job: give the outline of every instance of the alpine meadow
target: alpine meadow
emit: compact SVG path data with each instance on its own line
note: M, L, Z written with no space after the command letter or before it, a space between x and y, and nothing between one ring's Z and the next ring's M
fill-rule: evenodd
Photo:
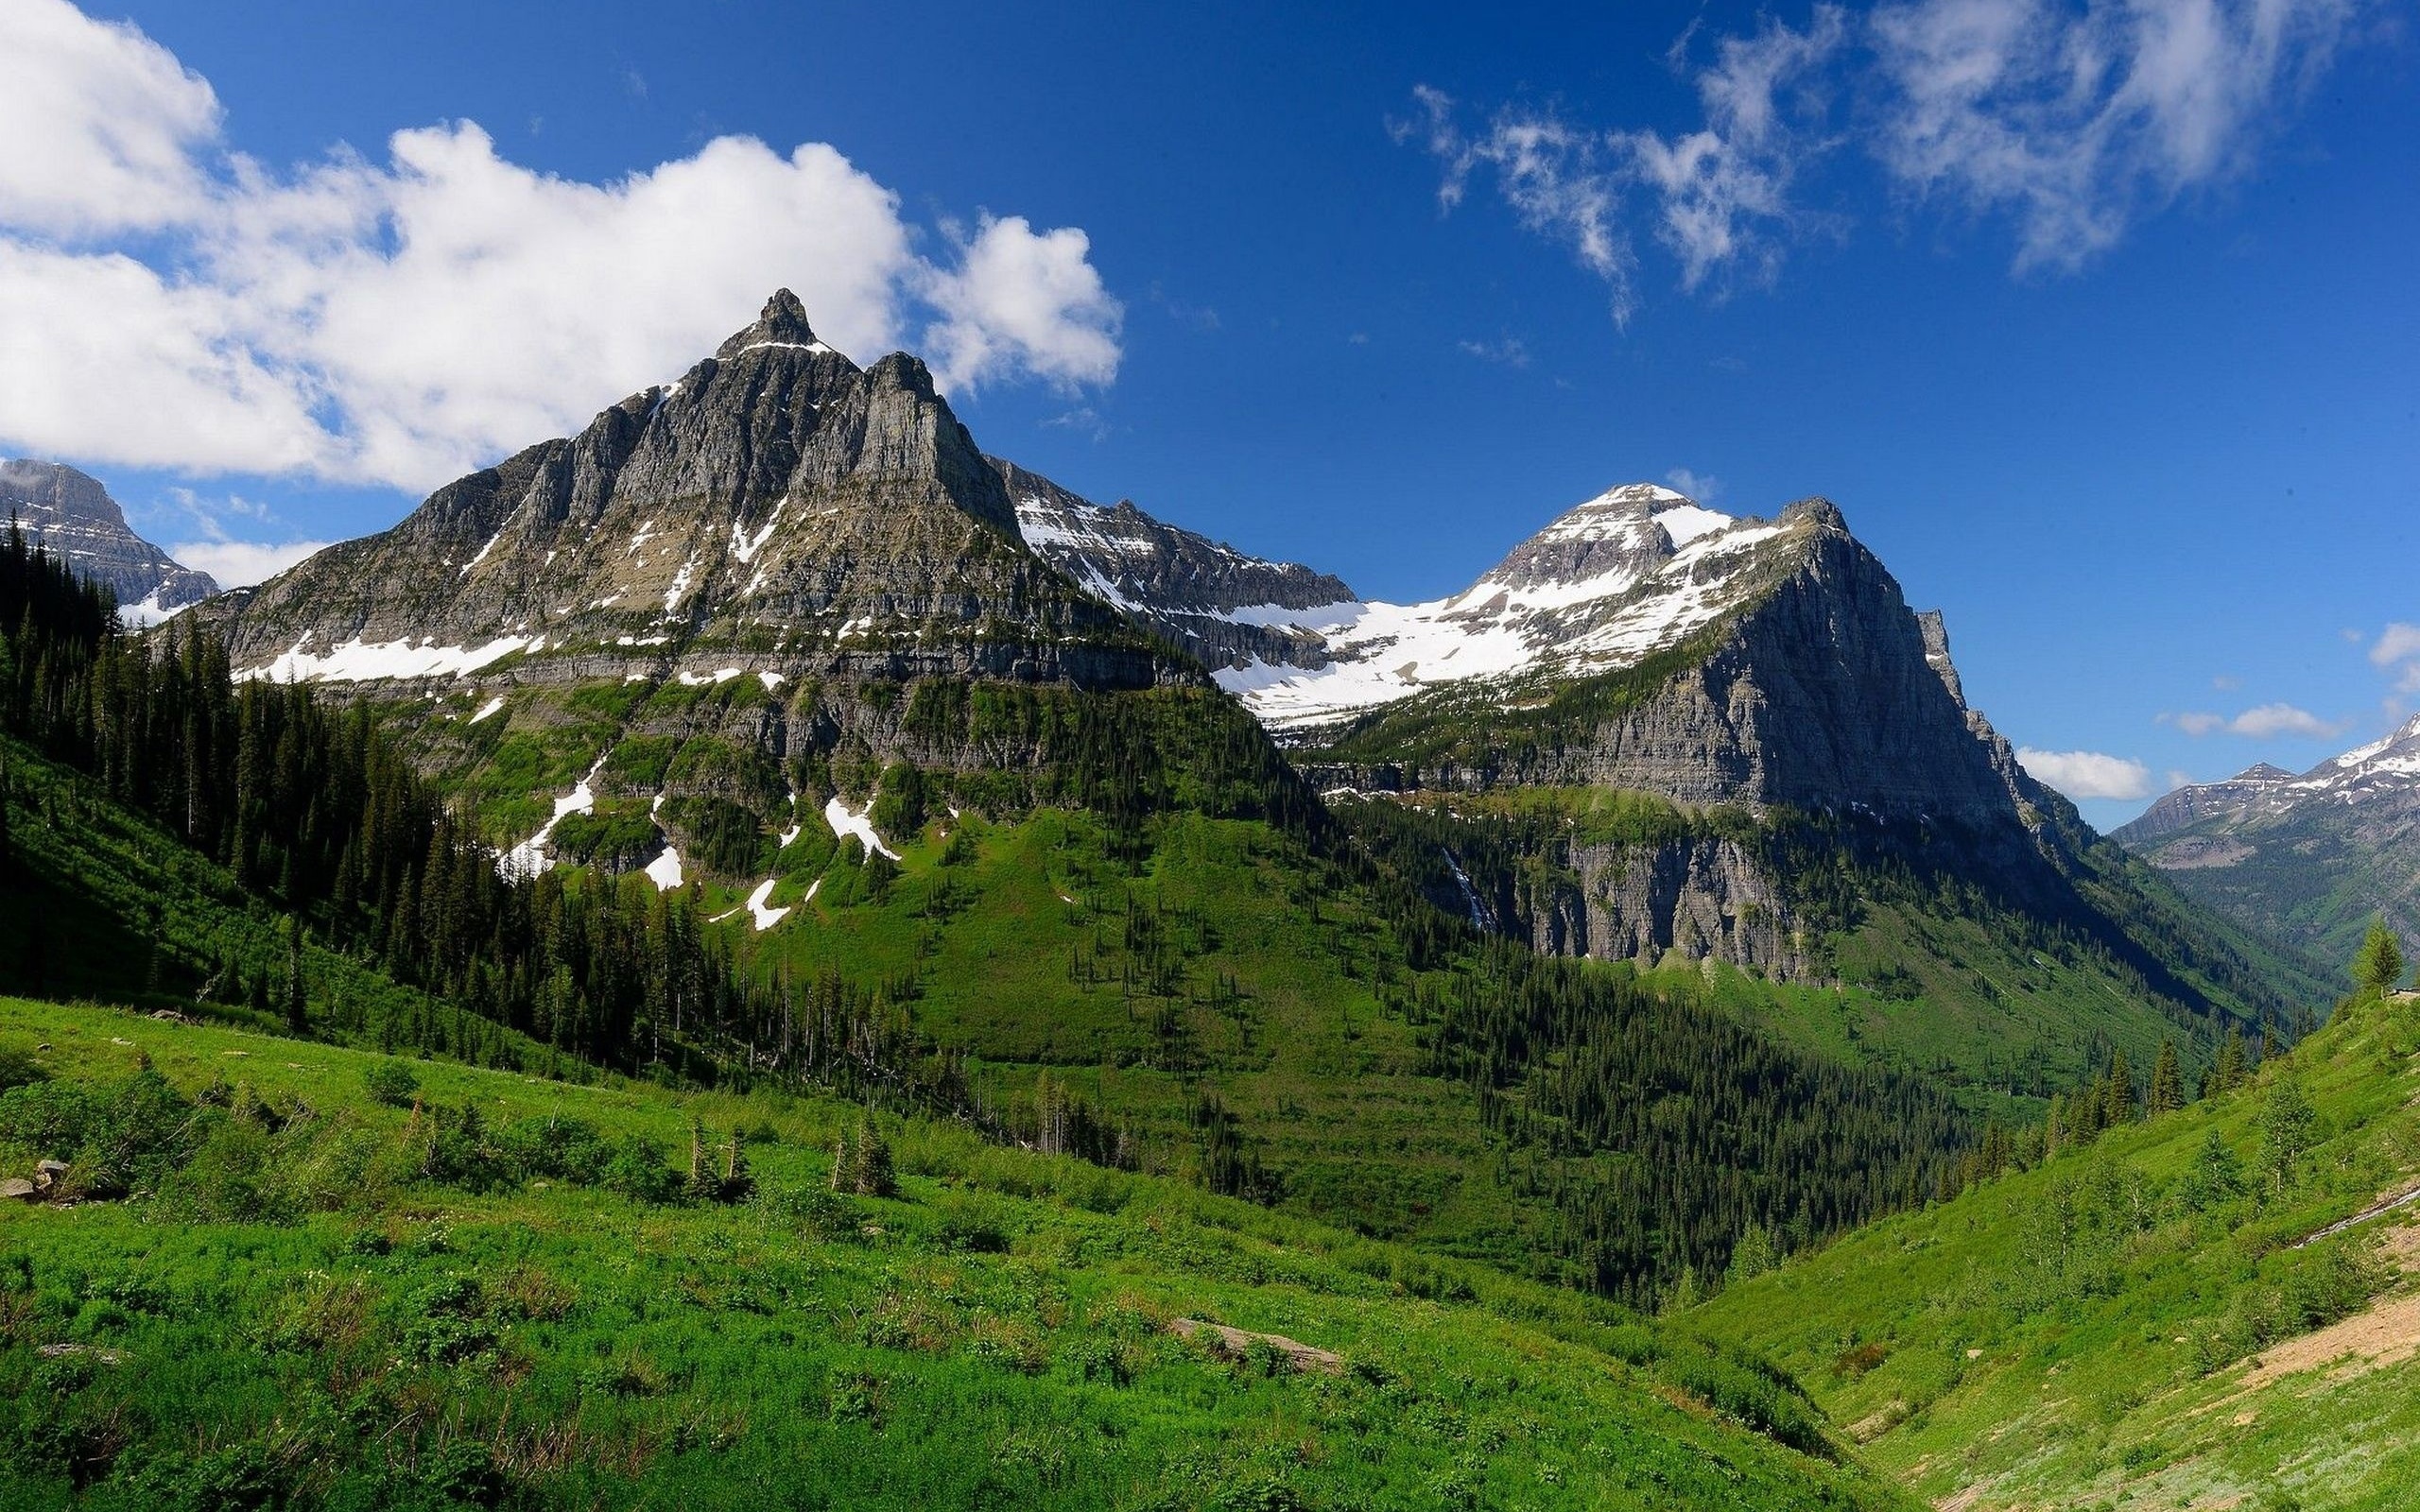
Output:
M2420 101L2411 19L2377 0L1877 0L1807 6L1137 11L1095 6L424 8L399 12L0 1L0 1507L236 1512L1069 1507L1135 1512L2398 1509L2420 1505L2419 611L2410 602L2420 296L2395 250L2420 232Z

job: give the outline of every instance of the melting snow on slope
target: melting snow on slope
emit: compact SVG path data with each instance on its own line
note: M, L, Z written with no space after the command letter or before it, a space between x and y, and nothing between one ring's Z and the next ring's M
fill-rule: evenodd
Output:
M759 885L747 901L745 905L753 917L755 930L760 933L771 928L791 911L788 906L777 908L769 907L768 902L775 883L775 879L768 879Z
M664 612L667 618L675 612L680 602L688 593L699 558L694 552L679 570L666 595Z
M475 725L499 712L507 701L505 696L500 695L492 697L471 717L468 723Z
M520 649L534 653L544 645L544 638L503 637L475 648L433 645L429 640L367 644L356 638L320 655L305 651L308 634L268 665L236 673L237 680L262 679L281 682L306 681L352 681L467 676Z
M1752 552L1784 533L1784 526L1723 516L1651 485L1613 490L1568 513L1533 540L1599 541L1662 528L1676 549L1646 568L1628 562L1579 580L1523 583L1493 571L1458 595L1411 606L1374 602L1337 607L1339 621L1322 626L1333 662L1316 670L1260 662L1215 671L1219 684L1239 696L1264 722L1279 728L1329 722L1445 683L1515 676L1552 662L1572 673L1588 673L1626 666L1683 640L1736 605Z
M789 796L792 817L792 825L779 837L777 850L786 850L797 841L804 827L797 815L798 794L793 790Z
M608 753L602 753L571 793L555 799L553 814L534 835L506 852L498 861L498 873L509 880L526 880L546 870L553 862L545 850L552 832L562 818L573 814L592 815L595 804L592 783L605 764Z
M681 887L683 880L683 865L677 850L668 843L662 852L645 868L645 873L654 884L660 891L666 891Z
M779 522L789 502L786 497L779 502L759 531L752 538L745 535L739 523L735 520L730 551L732 556L743 564L749 563L769 538Z
M827 803L823 815L836 835L843 838L854 835L858 838L869 855L877 852L894 861L899 859L899 855L883 844L870 821L871 801L863 811L852 811L837 794Z

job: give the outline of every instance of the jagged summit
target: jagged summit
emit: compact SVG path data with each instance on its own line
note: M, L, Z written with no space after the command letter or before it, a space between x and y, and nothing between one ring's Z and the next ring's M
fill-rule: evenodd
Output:
M716 352L716 358L726 361L747 351L759 348L790 348L818 352L833 352L815 335L802 301L787 288L781 288L769 299L755 322L727 338Z
M392 531L333 548L219 610L238 668L274 678L345 682L461 677L515 658L515 677L579 680L604 673L711 675L732 667L786 679L883 666L1130 687L1186 674L1152 658L1109 607L1093 601L1026 548L1005 487L915 357L894 352L865 369L815 337L802 304L785 289L749 324L674 383L640 392L603 411L576 437L546 441L440 490Z
M1266 560L1157 520L1127 499L1108 507L1095 504L1016 464L991 457L1014 503L1022 534L1032 548L1129 617L1171 639L1210 665L1235 668L1259 663L1316 666L1326 661L1322 638L1292 622L1358 606L1352 590L1339 578L1298 564Z
M97 479L64 464L30 459L0 460L0 522L13 518L31 541L64 558L76 572L111 589L131 621L153 622L219 592L210 575L183 566L131 530L119 505Z

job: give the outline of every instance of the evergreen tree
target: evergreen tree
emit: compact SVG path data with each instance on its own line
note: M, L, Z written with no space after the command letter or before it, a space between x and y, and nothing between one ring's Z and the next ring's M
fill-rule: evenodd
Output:
M2312 1143L2316 1115L2298 1076L2290 1070L2273 1082L2260 1120L2262 1139L2262 1172L2280 1193L2292 1185L2301 1160Z
M2123 1049L2115 1051L2104 1084L2103 1125L2113 1127L2133 1122L2135 1110L2135 1091L2129 1062Z
M2404 971L2404 957L2397 938L2381 919L2373 922L2356 956L2352 970L2357 986L2363 989L2381 992L2391 989L2401 977Z
M2221 1095L2242 1084L2247 1074L2247 1048L2239 1026L2231 1025L2211 1066L2203 1080L2203 1096L2207 1097Z
M2172 1041L2164 1039L2152 1072L2147 1097L2147 1113L2154 1116L2183 1108L2185 1101L2185 1090L2179 1060Z
M289 915L281 921L281 929L286 948L287 962L285 988L285 1017L288 1031L298 1037L305 1036L309 1031L301 932L295 919Z

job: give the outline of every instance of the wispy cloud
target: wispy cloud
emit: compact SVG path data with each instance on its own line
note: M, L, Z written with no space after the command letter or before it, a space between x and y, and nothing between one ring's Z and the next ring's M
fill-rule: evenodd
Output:
M1457 343L1461 351L1481 360L1517 369L1528 367L1531 359L1524 342L1515 336L1506 335L1491 340L1466 339Z
M1695 92L1703 124L1680 131L1582 123L1552 108L1504 104L1473 127L1454 99L1427 85L1414 91L1419 118L1391 125L1398 141L1420 145L1442 163L1441 206L1454 210L1484 175L1527 228L1562 244L1613 289L1616 319L1625 321L1637 303L1635 236L1649 234L1674 257L1685 291L1772 276L1793 233L1841 224L1793 193L1807 165L1849 144L1874 161L1892 194L2013 223L2015 272L2076 269L2118 242L2132 224L2192 192L2239 177L2338 54L2350 23L2376 0L1897 0L1861 12L1818 3L1799 28L1767 16L1754 30L1714 38L1709 61L1690 71L1703 28L1694 19L1667 57Z
M381 157L337 146L321 159L280 169L236 151L211 84L131 25L96 22L62 0L0 3L0 443L34 454L197 473L292 474L422 489L583 421L603 404L669 377L749 318L775 286L793 287L828 341L868 358L920 330L945 387L1033 377L1063 387L1108 384L1119 364L1121 305L1105 291L1082 231L987 215L923 249L896 194L820 143L781 153L751 137L716 137L688 156L604 183L563 179L511 162L475 123L458 121L395 132Z
M2016 753L2018 761L2031 776L2075 799L2100 799L2128 800L2145 799L2152 795L2152 773L2142 762L2103 753L2082 750L2061 752L2020 747Z
M178 543L168 548L170 556L184 565L208 573L223 588L230 589L261 583L325 548L330 541L305 541L270 543L222 540Z
M2331 739L2350 728L2346 722L2325 720L2309 712L2288 703L2274 702L2249 709L2231 716L2206 712L2189 712L2159 716L2187 735L2198 737L2220 732L2253 738L2269 738L2283 734Z
M1711 504L1720 492L1720 479L1711 475L1699 474L1686 468L1674 468L1666 474L1666 481L1678 490L1702 505Z

